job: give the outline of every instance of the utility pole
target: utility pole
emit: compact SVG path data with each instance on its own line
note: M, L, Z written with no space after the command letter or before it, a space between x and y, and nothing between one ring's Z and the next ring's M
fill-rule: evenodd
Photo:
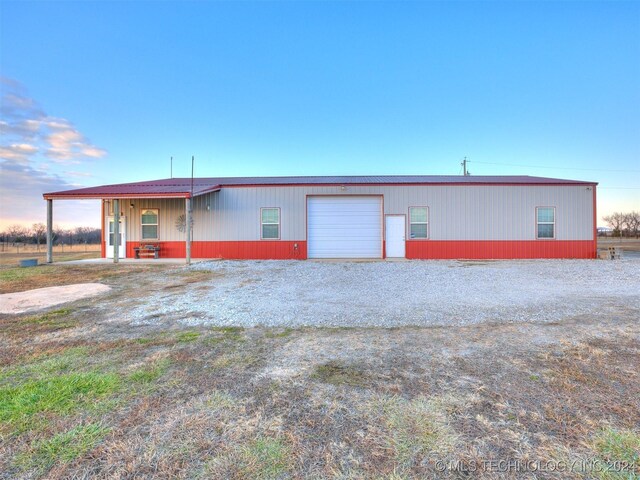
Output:
M467 169L467 163L468 161L466 155L461 163L462 168L463 166L463 175L465 176L469 176L470 174L470 173Z
M191 265L192 236L193 238L192 225L192 203L193 193L194 171L194 156L192 156L191 173L191 189L189 197L185 201L185 210L186 232L186 263Z
M170 178L173 178L172 169L173 159L172 155L170 158Z

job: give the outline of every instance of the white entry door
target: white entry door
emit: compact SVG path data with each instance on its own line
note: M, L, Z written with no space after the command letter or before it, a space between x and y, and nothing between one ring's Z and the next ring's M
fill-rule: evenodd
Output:
M386 239L386 258L405 258L405 226L406 220L404 215L386 215L385 233Z
M108 217L108 227L105 240L106 244L106 258L113 258L114 254L114 244L115 240L114 231L114 217ZM120 237L119 244L119 258L126 258L126 217L120 217L119 228Z

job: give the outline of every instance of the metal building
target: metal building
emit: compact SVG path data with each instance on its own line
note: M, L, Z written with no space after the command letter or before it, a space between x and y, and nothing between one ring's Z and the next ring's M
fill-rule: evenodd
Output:
M596 258L596 183L590 182L523 176L323 176L316 177L212 178L178 178L78 189L43 194L48 203L48 222L51 227L54 199L102 199L103 257L114 257L117 239L119 258L134 257L138 249L146 244L156 246L160 257L183 258L278 259L339 258L475 259L556 258Z

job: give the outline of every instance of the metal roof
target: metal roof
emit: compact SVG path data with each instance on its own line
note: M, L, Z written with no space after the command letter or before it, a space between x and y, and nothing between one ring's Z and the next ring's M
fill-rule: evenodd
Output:
M238 177L194 178L174 178L130 183L107 185L54 192L44 193L44 199L65 198L142 198L146 197L161 198L188 198L219 190L226 187L253 186L287 186L310 185L597 185L597 182L591 182L528 176L462 176L385 175L381 176L302 176L280 177Z

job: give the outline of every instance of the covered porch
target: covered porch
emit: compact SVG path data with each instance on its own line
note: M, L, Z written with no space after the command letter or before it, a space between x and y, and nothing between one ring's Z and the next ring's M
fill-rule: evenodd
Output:
M141 262L152 261L158 263L169 261L190 264L192 260L193 222L193 202L195 198L220 190L218 186L205 182L188 179L173 179L167 180L97 187L47 193L43 195L47 205L47 248L46 259L47 263L54 263L53 246L54 200L101 199L101 228L102 232L101 261L114 263L125 262ZM161 237L159 229L160 206L171 204L171 213L178 213L182 228L178 225L179 232L172 232L170 239ZM127 222L132 225L128 229Z

